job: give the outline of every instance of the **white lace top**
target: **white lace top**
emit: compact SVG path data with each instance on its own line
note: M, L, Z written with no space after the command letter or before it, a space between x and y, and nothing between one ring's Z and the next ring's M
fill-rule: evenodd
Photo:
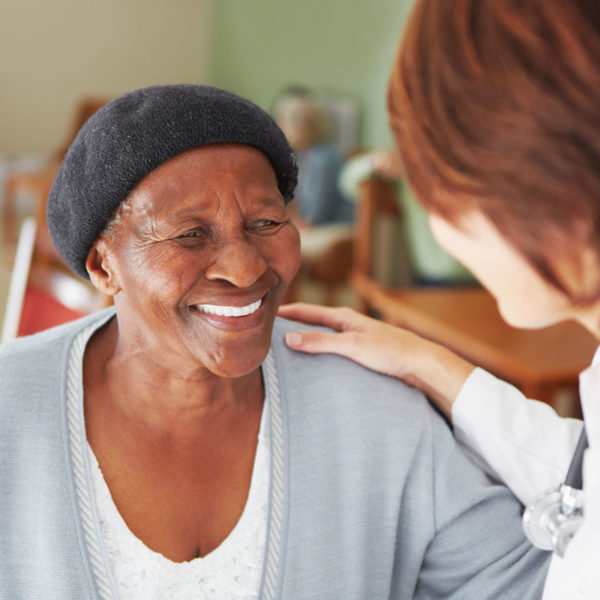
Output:
M248 499L239 521L221 545L207 555L187 562L177 563L150 549L130 531L116 508L92 450L88 445L94 491L101 531L121 600L211 600L215 599L248 600L257 599L259 595L266 541L270 462L270 453L268 435L268 401L265 399Z

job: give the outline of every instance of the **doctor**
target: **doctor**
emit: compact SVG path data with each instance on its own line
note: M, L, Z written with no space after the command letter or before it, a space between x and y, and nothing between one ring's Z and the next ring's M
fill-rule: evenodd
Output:
M388 100L390 119L408 180L430 216L431 229L441 245L464 263L494 295L505 321L517 327L537 328L574 318L600 339L600 4L595 0L416 0L391 77ZM440 346L344 308L335 309L294 304L280 310L285 317L330 327L338 333L298 332L287 335L288 346L304 352L330 352L344 355L370 368L397 377L426 392L453 422L456 436L489 472L504 481L527 506L545 489L559 485L564 478L582 428L581 421L560 418L546 405L524 398L519 391ZM580 375L580 390L589 446L584 455L583 474L584 519L562 558L554 555L545 588L544 600L600 599L600 352L590 367Z

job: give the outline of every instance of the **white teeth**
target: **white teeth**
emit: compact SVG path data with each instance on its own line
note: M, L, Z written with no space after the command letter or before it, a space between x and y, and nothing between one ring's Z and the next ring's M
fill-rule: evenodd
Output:
M203 313L227 317L240 317L249 315L255 312L260 308L262 300L259 300L246 306L240 307L228 306L210 305L206 304L200 305L196 305L196 308Z

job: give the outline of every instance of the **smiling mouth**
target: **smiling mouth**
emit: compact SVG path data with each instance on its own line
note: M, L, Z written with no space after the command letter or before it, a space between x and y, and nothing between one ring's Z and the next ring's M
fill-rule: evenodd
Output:
M242 317L250 315L256 312L260 307L262 303L262 299L257 300L257 301L242 307L232 306L227 306L203 304L197 305L194 307L200 312L206 314L224 317Z

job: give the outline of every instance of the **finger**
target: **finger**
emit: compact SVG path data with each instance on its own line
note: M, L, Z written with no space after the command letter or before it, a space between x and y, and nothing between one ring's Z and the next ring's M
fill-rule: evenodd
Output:
M298 319L307 318L312 318L312 319L326 311L328 307L319 305L301 302L297 302L280 306L278 310L278 314L286 317Z
M344 340L345 334L313 331L310 332L302 331L286 333L285 339L286 345L292 349L308 353L332 353L347 356L348 347Z
M307 324L328 327L337 330L341 330L347 328L347 318L349 313L349 309L326 307L318 305L303 303L296 303L279 307L278 315L288 319L299 321Z

